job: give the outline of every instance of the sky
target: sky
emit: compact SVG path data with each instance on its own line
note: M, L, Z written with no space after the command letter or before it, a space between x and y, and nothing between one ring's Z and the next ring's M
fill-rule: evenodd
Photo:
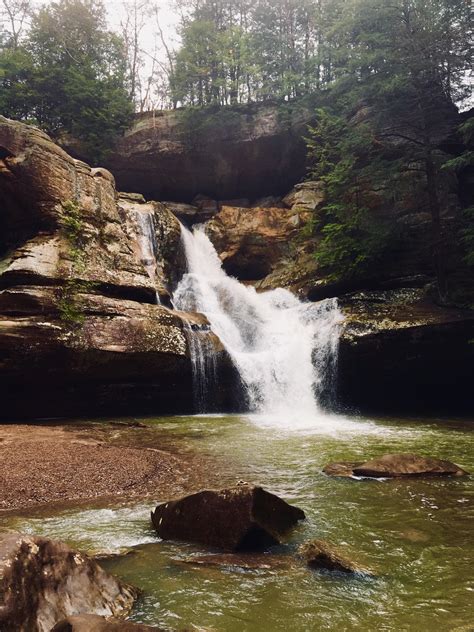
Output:
M150 16L140 35L140 48L145 51L144 60L144 65L140 72L142 79L146 81L151 72L153 55L162 63L166 63L166 52L157 35L155 19ZM170 50L176 49L178 45L177 27L179 20L179 15L172 10L170 0L150 0L150 4L158 6L158 16L163 35ZM107 13L107 23L112 30L120 32L121 24L126 19L126 0L103 0ZM32 0L35 7L50 4L52 0ZM152 95L147 107L162 107ZM132 4L134 0L128 0L128 4Z

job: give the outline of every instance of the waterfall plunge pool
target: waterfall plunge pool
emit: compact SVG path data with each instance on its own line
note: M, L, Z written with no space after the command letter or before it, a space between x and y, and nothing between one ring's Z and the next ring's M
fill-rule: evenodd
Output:
M123 428L129 445L175 449L205 455L213 465L206 484L226 486L240 479L257 483L305 510L307 517L288 537L286 545L267 555L269 562L262 568L244 568L237 566L197 566L183 562L184 558L209 552L194 545L160 541L152 531L148 514L155 503L151 501L43 508L27 512L0 515L0 527L58 538L89 552L100 550L117 551L132 547L134 554L102 561L105 568L144 590L131 618L136 621L178 629L201 629L225 632L301 632L325 630L410 631L428 630L465 632L472 629L472 604L474 594L472 520L474 516L474 485L472 477L369 481L329 478L320 471L328 461L359 460L389 452L415 452L451 459L473 473L472 427L466 422L375 420L356 418L325 417L311 429L293 430L280 426L269 428L267 419L256 416L205 415L144 420L150 430ZM357 561L376 570L377 578L350 578L336 574L312 571L297 564L271 566L271 555L290 557L300 543L313 538L324 538L338 545ZM157 489L156 502L164 500Z

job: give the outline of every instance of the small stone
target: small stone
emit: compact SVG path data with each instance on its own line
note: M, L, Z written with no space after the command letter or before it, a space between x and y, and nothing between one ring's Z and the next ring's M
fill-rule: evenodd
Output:
M305 560L308 566L315 568L346 573L372 575L372 571L357 564L343 554L333 545L323 540L314 540L301 545L298 550L299 555Z
M342 461L328 464L323 468L323 472L329 476L344 477L353 477L353 468L361 463Z

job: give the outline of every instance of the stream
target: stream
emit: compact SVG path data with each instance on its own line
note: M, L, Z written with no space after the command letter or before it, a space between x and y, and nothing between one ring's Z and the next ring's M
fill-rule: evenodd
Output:
M215 464L209 478L224 486L243 480L259 484L305 510L307 519L288 535L286 544L267 554L262 568L243 568L228 561L223 565L194 565L189 558L210 552L196 545L160 541L151 528L149 512L161 498L157 489L156 502L116 502L104 505L57 506L1 515L0 527L58 538L89 552L132 550L131 554L102 560L103 567L144 590L131 616L134 621L180 629L214 630L221 632L302 632L323 630L412 631L432 630L458 632L472 630L470 613L474 595L472 520L474 516L474 488L472 477L389 480L382 481L329 478L321 472L327 462L338 460L360 460L390 452L416 452L449 459L474 472L473 434L467 421L373 419L325 415L313 428L269 427L266 416L200 415L188 417L147 418L143 420L151 430L128 428L120 431L130 445L154 447L201 454ZM315 538L327 539L363 565L375 570L376 577L349 577L336 573L312 571L296 561L293 555L299 543ZM90 420L91 427L105 422ZM285 563L273 566L272 559Z

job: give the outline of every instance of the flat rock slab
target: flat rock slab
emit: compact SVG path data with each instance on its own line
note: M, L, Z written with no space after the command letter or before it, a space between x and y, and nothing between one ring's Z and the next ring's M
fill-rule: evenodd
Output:
M260 554L247 553L240 554L236 553L201 555L195 555L182 558L174 558L173 561L180 564L198 567L214 567L227 569L232 568L248 570L264 570L287 569L295 565L295 560L291 557L286 555Z
M101 616L84 614L82 615L71 616L55 625L51 632L165 632L162 628L152 627L145 625L113 619L107 619Z
M300 520L306 517L301 509L290 505L283 500L259 487L247 484L240 484L231 488L219 490L205 490L158 506L152 514L152 522L159 536L166 540L179 540L197 543L230 551L264 550L273 545L280 543L280 537Z
M64 543L50 540L46 538L11 533L0 536L0 631L5 632L49 632L58 621L78 612L100 613L110 616L124 616L129 612L138 595L138 591L104 571L95 561L86 555L70 548Z
M323 540L314 540L301 545L298 550L299 555L304 559L309 567L352 574L360 574L372 576L373 572L366 568L356 563L348 557L332 544Z
M390 454L381 456L363 463L339 462L327 464L322 471L331 476L340 476L344 477L357 476L375 478L411 477L434 476L463 476L469 473L450 461L408 453Z

